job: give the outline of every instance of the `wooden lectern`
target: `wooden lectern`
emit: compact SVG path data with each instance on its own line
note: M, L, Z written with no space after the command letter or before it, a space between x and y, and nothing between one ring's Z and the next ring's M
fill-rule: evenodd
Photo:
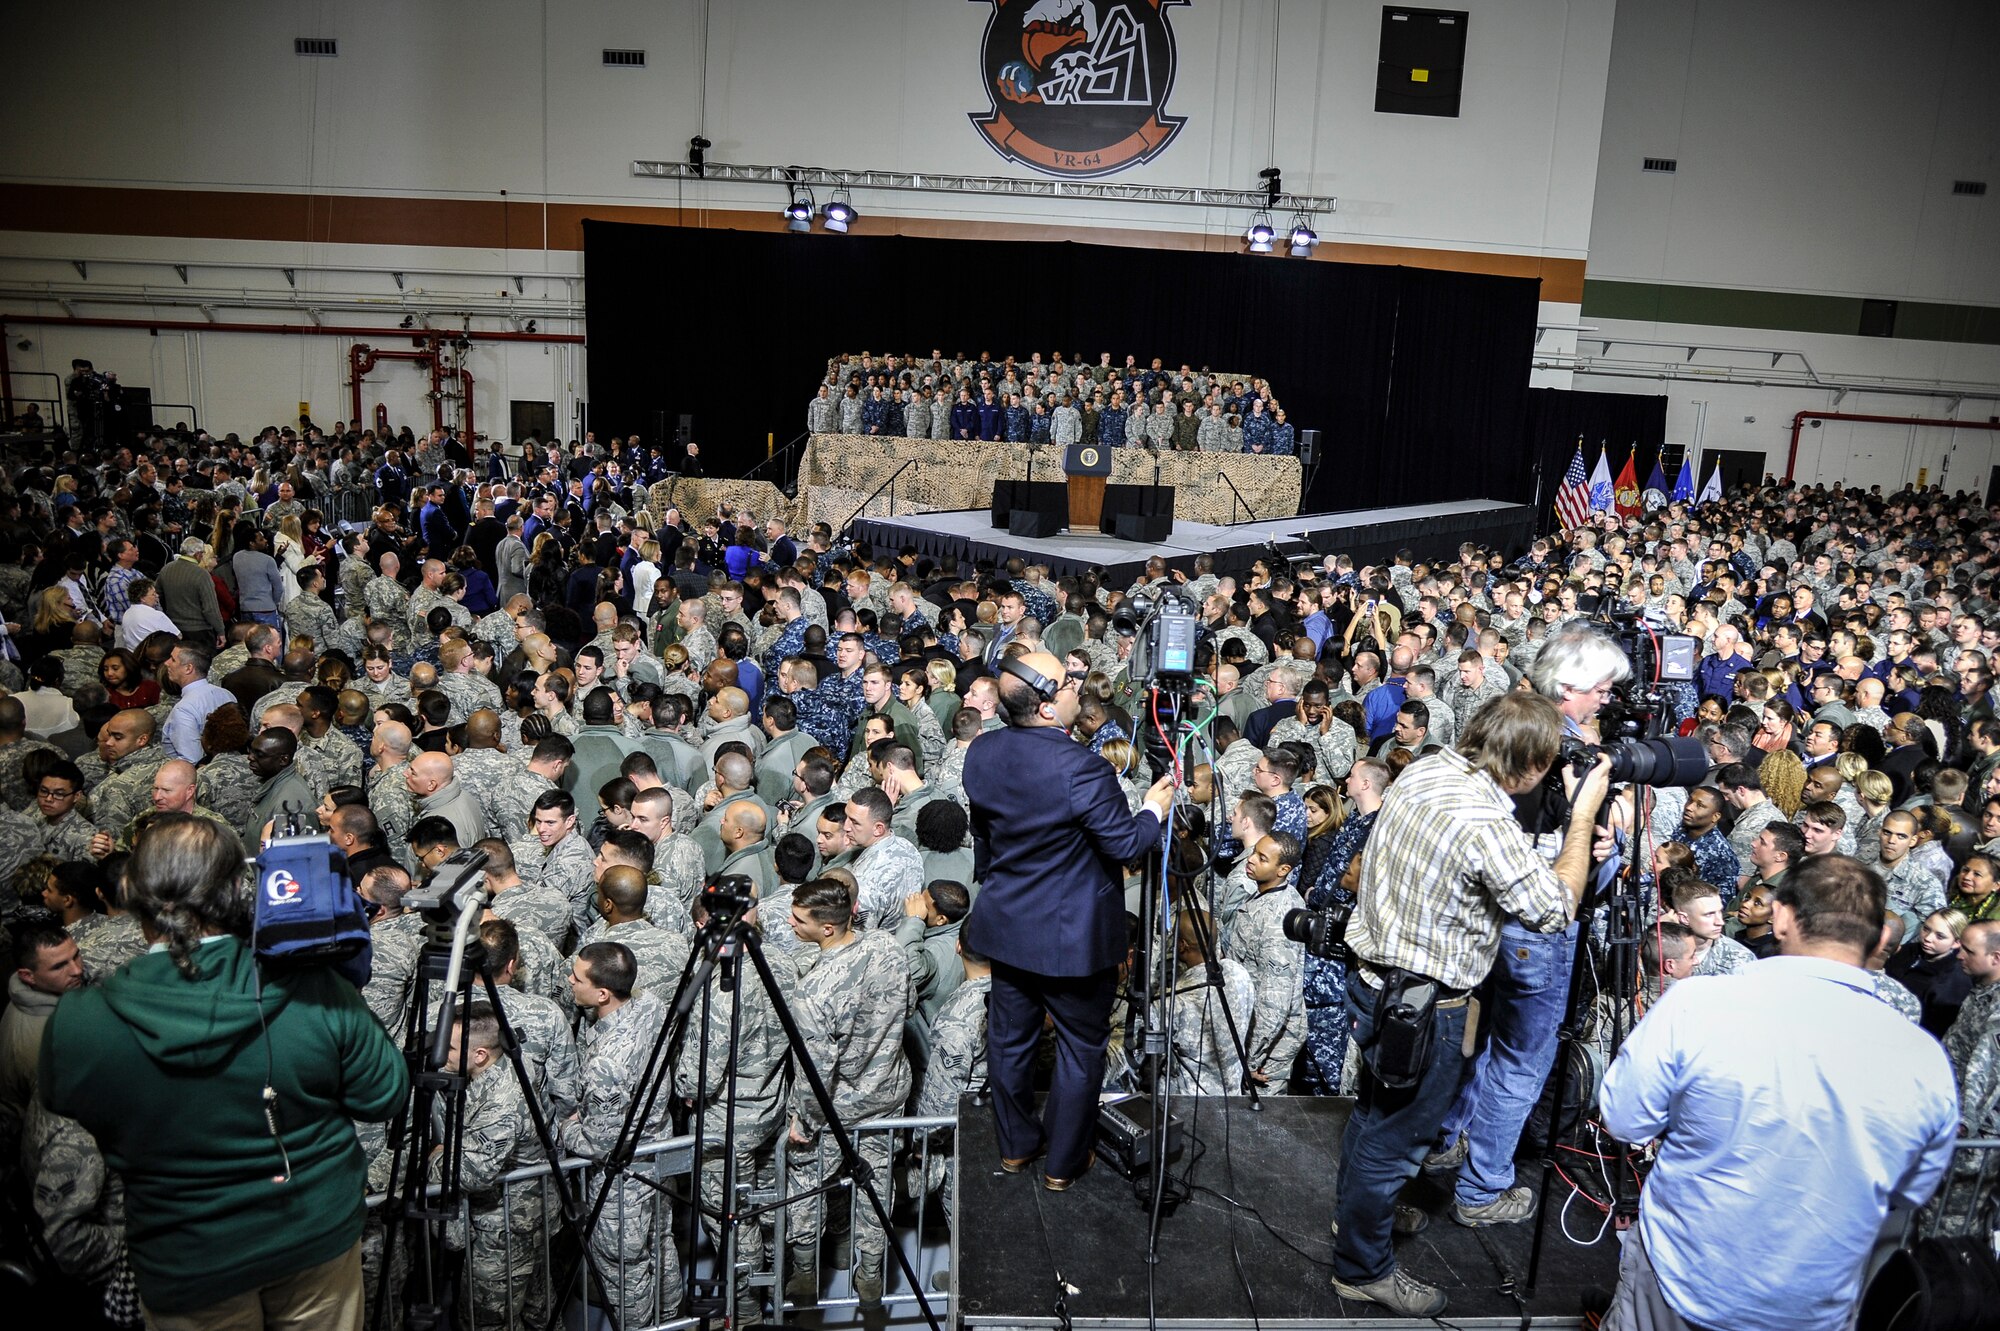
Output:
M1107 478L1112 468L1111 448L1096 444L1075 444L1066 447L1064 461L1069 493L1069 526L1072 531L1096 531L1099 527Z

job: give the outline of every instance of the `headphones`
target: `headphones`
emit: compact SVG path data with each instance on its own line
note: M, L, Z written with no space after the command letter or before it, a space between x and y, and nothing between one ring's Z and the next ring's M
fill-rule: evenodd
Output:
M997 669L1023 681L1043 703L1052 703L1063 684L1061 679L1052 679L1024 663L1018 657L1004 659L997 664Z

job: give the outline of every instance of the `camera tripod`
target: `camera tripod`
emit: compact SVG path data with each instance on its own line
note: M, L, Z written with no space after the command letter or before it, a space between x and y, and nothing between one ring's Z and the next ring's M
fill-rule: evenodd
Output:
M484 853L466 848L441 864L434 883L445 882L435 905L423 910L424 942L406 1020L403 1047L412 1070L413 1092L389 1127L392 1184L384 1213L384 1244L371 1326L381 1331L389 1306L399 1233L406 1220L423 1228L412 1275L423 1296L406 1308L406 1325L416 1331L451 1326L455 1287L444 1241L444 1223L454 1217L464 1197L460 1171L463 1153L469 1049L461 1042L458 1068L447 1067L450 1035L458 1014L470 1010L475 973L499 1026L501 1046L520 1088L551 1173L566 1236L576 1240L577 1200L560 1166L562 1156L522 1056L519 1040L505 1012L476 923L488 896L483 877ZM430 1160L441 1151L441 1188L435 1197L429 1193ZM429 1025L433 986L442 991L436 1029ZM602 1275L593 1262L588 1271L598 1293L603 1294Z
M668 1016L657 1033L615 1144L597 1163L605 1178L579 1228L581 1258L589 1260L588 1242L619 1179L626 1176L667 1197L673 1196L665 1184L632 1171L639 1138L666 1083L672 1078L686 1040L697 1000L708 1002L710 977L721 967L721 985L730 995L730 1046L726 1056L723 1205L717 1212L700 1203L699 1173L703 1151L702 1109L698 1103L695 1116L695 1211L709 1214L724 1231L719 1258L724 1310L732 1326L736 1322L734 1260L738 1228L806 1198L830 1194L849 1179L862 1190L885 1233L891 1230L889 1211L877 1187L873 1169L860 1154L812 1058L805 1039L764 954L759 926L747 917L756 904L748 878L711 879L700 896L706 915L674 992ZM742 961L747 956L782 1028L790 1054L841 1154L838 1168L813 1191L753 1208L737 1209L735 1167L736 1073L740 1051ZM931 1330L943 1329L901 1244L889 1244ZM574 1280L576 1269L572 1264L553 1288L566 1292ZM707 1024L704 1020L700 1063L706 1083ZM691 1275L694 1246L691 1240L681 1258ZM558 1304L547 1326L553 1331L562 1318Z
M1149 691L1152 730L1144 732L1148 751L1175 775L1175 793L1158 845L1147 853L1142 880L1141 926L1130 984L1128 1030L1139 1037L1140 1056L1134 1067L1135 1078L1148 1087L1161 1137L1137 1196L1150 1211L1146 1262L1156 1266L1162 1218L1188 1196L1186 1188L1170 1180L1165 1145L1172 1101L1173 1019L1178 996L1178 917L1176 879L1189 891L1205 876L1207 924L1199 912L1190 917L1202 957L1207 987L1214 988L1239 1064L1241 1083L1254 1111L1261 1110L1261 1096L1251 1073L1244 1036L1223 990L1219 950L1212 926L1217 914L1212 848L1201 847L1200 861L1181 871L1175 869L1173 833L1177 811L1186 803L1190 808L1181 752L1202 735L1202 726L1184 716L1191 690L1187 683L1159 682ZM1212 780L1208 835L1213 837L1215 806L1221 802Z
M1601 888L1586 894L1577 911L1578 933L1564 1014L1559 1027L1555 1069L1551 1081L1550 1115L1539 1156L1543 1171L1539 1187L1535 1230L1522 1292L1526 1300L1534 1297L1545 1242L1550 1199L1558 1172L1558 1154L1563 1144L1565 1107L1576 1055L1587 1047L1587 1032L1595 1013L1584 1010L1586 973L1593 965L1591 917L1600 904L1606 911L1604 979L1590 987L1609 996L1610 1056L1615 1058L1635 1019L1636 998L1643 983L1639 962L1639 940L1644 921L1640 906L1643 889L1638 832L1646 823L1650 802L1643 793L1648 788L1639 784L1635 789L1633 833L1628 865ZM1618 1142L1607 1206L1612 1220L1624 1229L1637 1219L1638 1199L1630 1145ZM1611 802L1608 797L1598 825L1607 825ZM1589 1105L1578 1104L1579 1117L1588 1117Z

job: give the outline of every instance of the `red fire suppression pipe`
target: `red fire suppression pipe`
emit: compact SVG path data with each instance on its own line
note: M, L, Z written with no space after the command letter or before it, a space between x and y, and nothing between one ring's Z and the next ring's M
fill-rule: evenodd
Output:
M315 326L268 323L208 322L0 313L0 329L9 323L175 331L252 333L284 335L372 338L423 338L434 335L423 329L367 327ZM435 335L463 337L470 341L504 341L581 344L586 340L582 334L532 333L509 331L484 331L473 333Z
M469 457L475 454L474 404L474 377L461 366L455 371L460 381L463 395L464 424L462 441Z
M1801 430L1806 420L1840 420L1856 422L1975 430L2000 431L2000 423L1968 421L1937 418L1906 417L1824 411L1800 411L1793 417L1785 479L1792 480Z
M432 389L433 428L443 428L443 411L441 393L442 380L438 363L439 357L435 346L422 350L401 351L379 350L362 343L357 343L349 349L353 414L351 419L362 420L361 387L364 376L381 360L408 361L428 365L431 371Z

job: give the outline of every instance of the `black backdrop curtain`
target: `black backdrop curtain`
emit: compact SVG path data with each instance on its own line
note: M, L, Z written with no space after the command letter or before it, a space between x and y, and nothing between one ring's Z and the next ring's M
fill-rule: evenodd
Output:
M1537 509L1537 531L1547 531L1552 527L1554 498L1581 438L1586 473L1594 469L1600 448L1607 452L1607 464L1615 481L1627 456L1636 454L1635 476L1643 489L1664 443L1667 397L1657 396L1536 388L1529 390L1527 412L1530 467L1540 462L1540 499ZM1670 494L1676 476L1672 471L1665 476Z
M806 404L833 354L858 350L1027 357L1029 351L1124 355L1266 375L1295 427L1320 429L1327 453L1303 507L1315 511L1482 497L1522 502L1532 497L1533 461L1523 433L1539 289L1535 280L1255 256L1044 242L996 242L885 236L767 233L585 221L590 422L597 433L659 437L658 422L689 412L708 473L738 475L764 459L767 433L781 446L803 432Z

